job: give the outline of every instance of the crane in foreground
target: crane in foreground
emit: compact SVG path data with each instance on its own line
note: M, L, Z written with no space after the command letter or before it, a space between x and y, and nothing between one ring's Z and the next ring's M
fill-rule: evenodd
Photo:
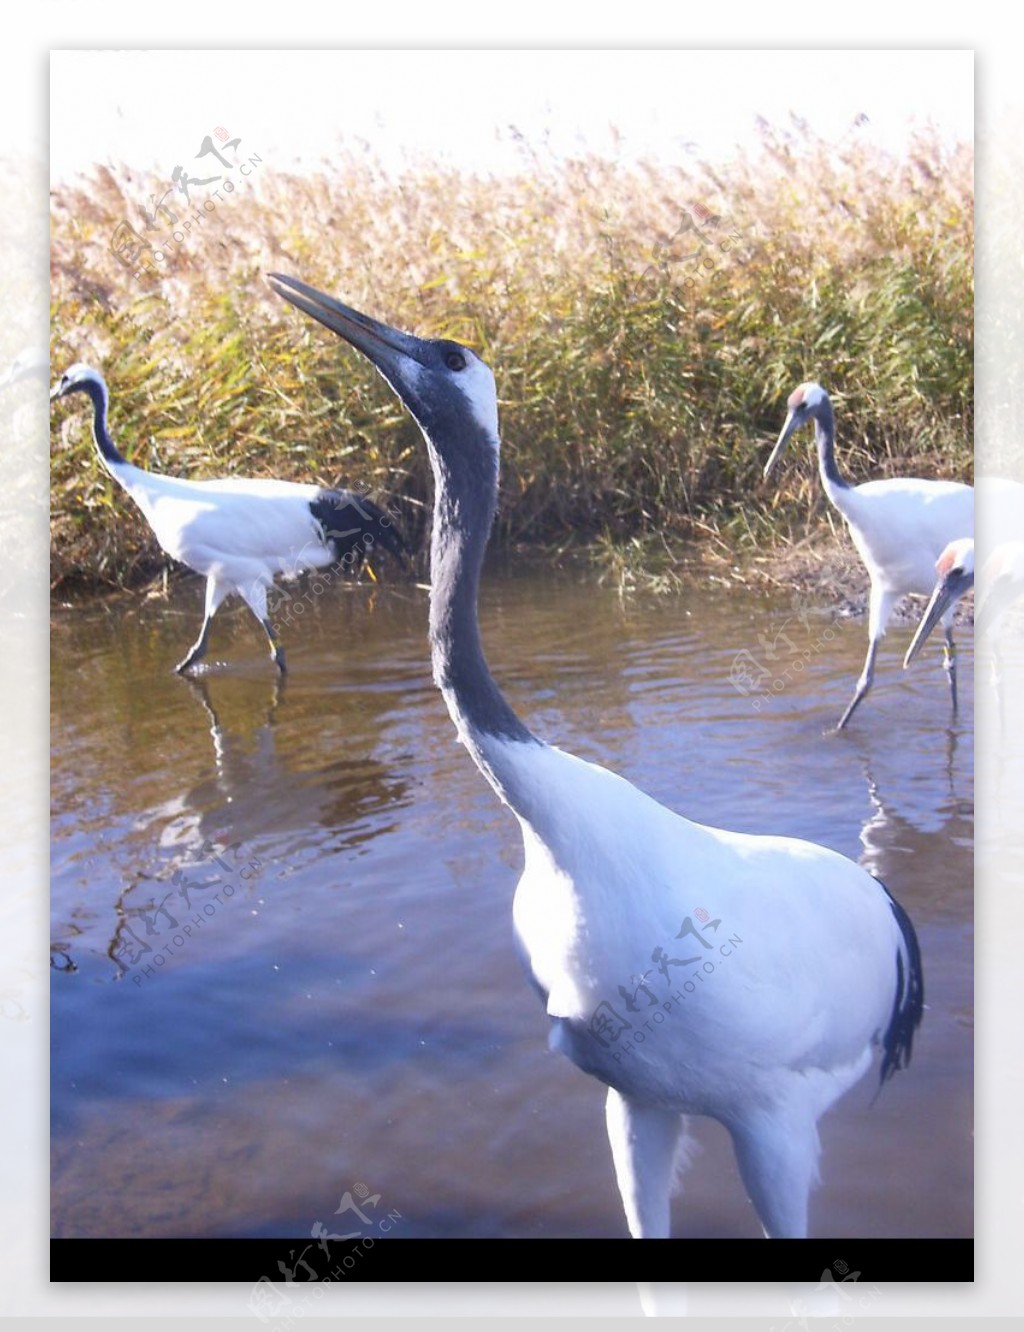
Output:
M270 644L271 655L282 674L286 669L284 650L268 616L267 593L279 573L288 577L340 563L347 568L359 568L373 550L382 547L403 562L406 548L390 517L366 497L353 491L271 479L230 478L193 481L151 473L128 462L114 445L107 426L108 390L101 373L85 364L74 364L50 391L51 402L77 392L86 395L93 405L93 436L102 464L137 504L164 552L206 578L205 613L199 636L175 670L183 674L197 665L206 653L211 622L219 606L233 592L242 597L260 623Z
M853 486L840 474L834 455L835 431L832 404L826 391L815 382L800 384L788 398L788 416L763 472L767 479L792 434L813 421L822 484L831 503L841 513L870 578L868 652L853 697L836 727L843 729L873 684L877 652L896 602L904 594L929 595L933 587L935 562L949 542L974 533L973 487L958 482L912 478L879 479ZM942 616L945 633L944 668L948 677L953 713L957 707L955 647L952 631L953 610L949 607Z
M497 396L493 374L475 352L453 341L416 338L377 322L294 278L273 274L273 290L364 353L394 390L423 430L435 482L431 562L430 638L434 676L463 745L521 826L526 861L513 903L514 934L528 975L547 1006L550 1045L607 1086L606 1121L616 1176L630 1232L637 1238L669 1235L669 1203L686 1114L711 1116L730 1132L743 1180L767 1236L804 1237L809 1199L819 1162L818 1120L827 1108L866 1073L879 1046L882 1083L908 1062L923 1006L923 975L917 938L909 918L879 881L833 850L787 837L739 834L693 823L666 808L614 773L539 740L516 714L492 677L482 650L477 609L481 568L497 502L499 459Z

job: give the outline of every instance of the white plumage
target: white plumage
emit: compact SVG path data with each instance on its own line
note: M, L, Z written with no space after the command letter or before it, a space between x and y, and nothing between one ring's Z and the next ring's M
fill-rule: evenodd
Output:
M912 1007L897 977L899 958L907 976L916 972L915 949L883 885L840 854L796 839L738 834L693 823L668 810L617 775L551 747L479 741L480 764L520 821L526 864L513 901L514 924L530 973L547 1000L552 1046L610 1087L606 1117L617 1177L631 1235L668 1236L672 1167L686 1114L711 1115L729 1129L748 1193L769 1237L806 1235L808 1195L818 1173L817 1119L870 1068L873 1048ZM643 976L656 1005L633 985ZM638 1012L627 1011L621 987L633 996ZM706 912L716 927L698 925L696 911Z
M526 968L546 1004L552 1045L609 1087L606 1118L616 1175L631 1235L667 1237L674 1166L686 1113L712 1116L729 1129L747 1189L768 1236L805 1236L808 1198L818 1164L817 1120L866 1070L881 1045L883 1081L907 1061L924 1002L921 963L913 927L881 883L844 857L821 846L789 838L738 834L690 823L608 770L538 741L516 716L489 673L479 641L476 601L481 564L496 504L499 469L494 376L473 352L447 340L421 340L386 327L293 279L271 275L276 291L369 356L424 430L436 485L431 561L431 638L434 673L461 740L522 829L526 862L513 904L515 933Z
M834 417L829 396L817 383L803 383L790 395L786 421L763 473L767 477L792 434L803 425L814 422L822 484L831 503L841 513L870 578L869 617L869 645L865 663L852 700L837 725L842 730L873 683L876 655L896 602L905 594L929 595L935 582L935 563L949 542L974 533L974 498L971 486L951 481L910 478L879 479L853 486L840 475L834 456ZM949 681L953 707L956 711L955 647L952 634L952 607L942 615L945 632L944 665Z
M93 433L99 456L108 471L137 504L164 552L207 578L204 621L198 639L176 669L183 673L205 656L211 619L227 596L235 592L242 597L262 625L278 668L285 671L284 650L268 617L267 593L277 575L294 576L340 562L358 566L376 543L402 558L403 547L389 517L368 499L353 492L279 480L230 478L193 481L151 473L129 463L114 446L107 427L108 393L102 374L87 365L72 365L50 392L51 401L78 391L87 395L94 407Z

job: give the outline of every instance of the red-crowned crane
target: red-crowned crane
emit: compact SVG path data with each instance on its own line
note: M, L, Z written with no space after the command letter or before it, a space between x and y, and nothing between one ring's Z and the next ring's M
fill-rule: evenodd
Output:
M526 863L512 905L515 934L527 972L546 1004L552 1046L608 1087L606 1120L617 1180L630 1231L636 1237L667 1237L674 1167L686 1113L711 1116L728 1128L747 1190L768 1236L805 1236L809 1193L818 1172L818 1117L867 1072L879 1045L882 1083L907 1062L924 1003L921 960L913 925L882 883L833 850L787 837L738 834L693 823L666 808L614 773L538 740L513 710L488 670L480 640L477 603L482 561L496 508L499 470L497 394L493 374L475 352L450 340L422 339L395 331L290 276L270 275L275 291L365 354L402 400L423 431L435 481L431 563L430 637L434 675L462 743L521 825Z
M990 639L1003 615L1024 596L1024 539L1003 540L992 550L978 576L974 619L976 640ZM937 562L935 587L904 660L904 668L916 657L942 614L953 607L975 584L975 544L973 539L965 538L949 544Z
M206 578L205 613L200 635L175 670L182 674L197 664L206 653L211 620L226 597L235 592L247 603L268 637L272 657L281 672L286 670L284 651L268 615L267 592L278 573L291 577L338 563L358 568L372 550L382 546L402 561L405 547L389 516L367 498L351 491L271 479L239 479L188 480L151 473L129 463L114 445L107 426L108 390L101 373L85 364L72 365L50 392L51 401L76 393L86 394L93 406L93 436L102 464L137 504L164 552Z
M808 423L814 424L821 480L829 500L842 515L870 578L868 652L853 698L840 719L837 730L844 727L872 685L878 648L897 600L908 592L927 596L933 588L935 562L950 541L974 534L974 499L972 486L952 481L911 478L880 479L853 486L839 473L834 454L835 433L833 409L828 393L817 383L800 384L788 399L788 415L763 474L767 478L791 435ZM951 608L944 613L945 644L944 667L948 677L953 710L957 707L955 652Z
M936 560L935 571L937 578L932 593L904 659L904 670L909 666L923 646L935 625L974 585L974 538L964 537L950 543Z

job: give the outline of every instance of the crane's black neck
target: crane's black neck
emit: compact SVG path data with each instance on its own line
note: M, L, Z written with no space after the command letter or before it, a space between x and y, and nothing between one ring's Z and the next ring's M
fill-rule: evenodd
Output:
M490 737L530 743L535 738L517 716L491 676L483 654L477 612L480 572L497 502L498 460L497 442L470 427L465 438L439 448L427 437L436 486L431 554L431 591L430 636L435 683L442 691L461 735L470 745Z
M92 402L94 411L93 430L94 438L98 451L105 462L113 466L124 466L127 461L115 446L109 433L107 422L108 396L104 385L94 380L89 379L76 386L76 390L87 394Z
M830 400L826 396L815 410L815 435L819 459L819 470L826 489L848 490L851 484L839 473L834 454L835 434L834 416Z

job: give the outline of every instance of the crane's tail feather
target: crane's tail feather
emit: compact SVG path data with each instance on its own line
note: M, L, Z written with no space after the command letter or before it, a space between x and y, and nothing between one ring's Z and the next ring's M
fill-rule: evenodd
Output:
M922 1019L924 1004L923 970L919 943L912 923L906 912L882 884L887 894L902 937L902 946L897 948L896 959L897 982L892 1015L883 1039L883 1056L880 1073L880 1085L884 1084L896 1071L909 1065L914 1034Z
M405 567L408 547L390 515L365 496L346 490L324 489L310 505L311 512L322 527L325 539L331 546L336 560L358 569L376 549L383 547Z

